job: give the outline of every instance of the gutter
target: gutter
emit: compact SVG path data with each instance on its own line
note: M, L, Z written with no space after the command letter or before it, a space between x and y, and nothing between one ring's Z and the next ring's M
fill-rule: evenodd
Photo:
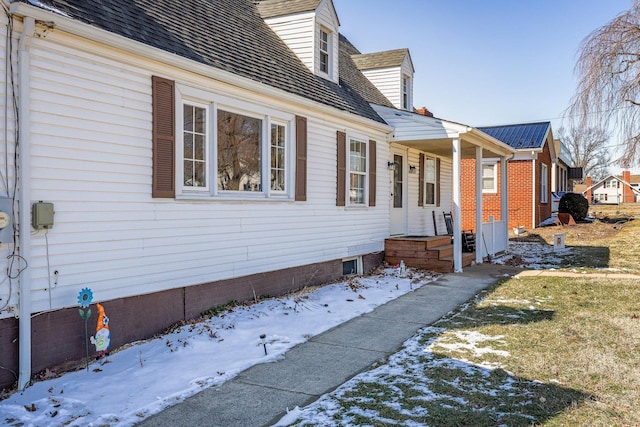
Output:
M31 220L30 215L30 157L30 47L35 28L35 18L25 17L23 23L23 29L19 40L18 49L19 112L20 116L19 131L19 177L19 198L18 202L19 220L19 254L25 260L29 261L31 245L30 224ZM23 390L30 383L31 373L31 269L27 267L21 273L18 280L19 284L19 368L18 389Z

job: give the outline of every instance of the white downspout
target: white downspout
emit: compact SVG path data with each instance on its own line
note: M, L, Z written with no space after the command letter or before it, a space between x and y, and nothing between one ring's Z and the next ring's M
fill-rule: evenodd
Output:
M19 218L19 254L25 260L29 261L31 248L30 221L30 120L30 46L35 27L35 19L30 17L24 17L22 34L18 46L19 119L19 167L18 182L19 200L18 204ZM27 267L21 273L19 277L19 367L18 389L23 390L30 383L31 371L31 269Z
M501 206L501 218L504 223L504 235L505 241L503 242L506 252L508 252L509 234L509 225L508 202L509 201L508 194L508 162L505 156L500 157L501 182L500 180Z
M537 186L536 177L536 158L532 159L532 181L531 181L533 186L532 191L532 225L531 229L533 230L536 226L536 199L537 201L536 194L536 184Z
M478 264L483 263L484 254L483 252L484 248L483 241L484 237L482 233L483 231L482 225L483 213L483 187L482 183L483 171L483 150L481 146L476 146L475 159L475 175L476 209L476 214L475 218L476 230L475 261Z
M458 273L462 273L462 253L461 230L461 144L461 138L459 136L453 138L452 144L453 152L453 163L452 167L453 183L453 232L454 252L453 256L454 260L454 272Z

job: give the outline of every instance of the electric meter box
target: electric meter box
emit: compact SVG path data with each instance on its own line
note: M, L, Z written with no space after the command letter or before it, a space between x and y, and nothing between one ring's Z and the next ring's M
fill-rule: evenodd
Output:
M46 229L52 229L54 222L54 207L53 203L49 203L40 201L32 204L32 224L33 228L37 230Z
M0 200L0 243L9 243L13 241L13 201L11 198L3 197Z

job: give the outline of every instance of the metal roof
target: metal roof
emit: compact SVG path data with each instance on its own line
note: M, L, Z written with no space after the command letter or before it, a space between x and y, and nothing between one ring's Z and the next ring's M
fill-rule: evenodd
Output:
M538 149L543 147L547 137L551 124L550 122L540 122L538 123L514 124L510 125L496 126L478 127L479 130L507 144L516 149Z

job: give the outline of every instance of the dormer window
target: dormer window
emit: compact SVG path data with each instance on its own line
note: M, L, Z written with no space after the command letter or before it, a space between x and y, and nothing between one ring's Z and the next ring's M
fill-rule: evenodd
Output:
M330 55L331 37L329 32L325 28L320 28L319 41L319 69L321 73L329 74L330 70Z
M406 110L410 110L410 79L407 75L403 75L402 80L402 108Z

